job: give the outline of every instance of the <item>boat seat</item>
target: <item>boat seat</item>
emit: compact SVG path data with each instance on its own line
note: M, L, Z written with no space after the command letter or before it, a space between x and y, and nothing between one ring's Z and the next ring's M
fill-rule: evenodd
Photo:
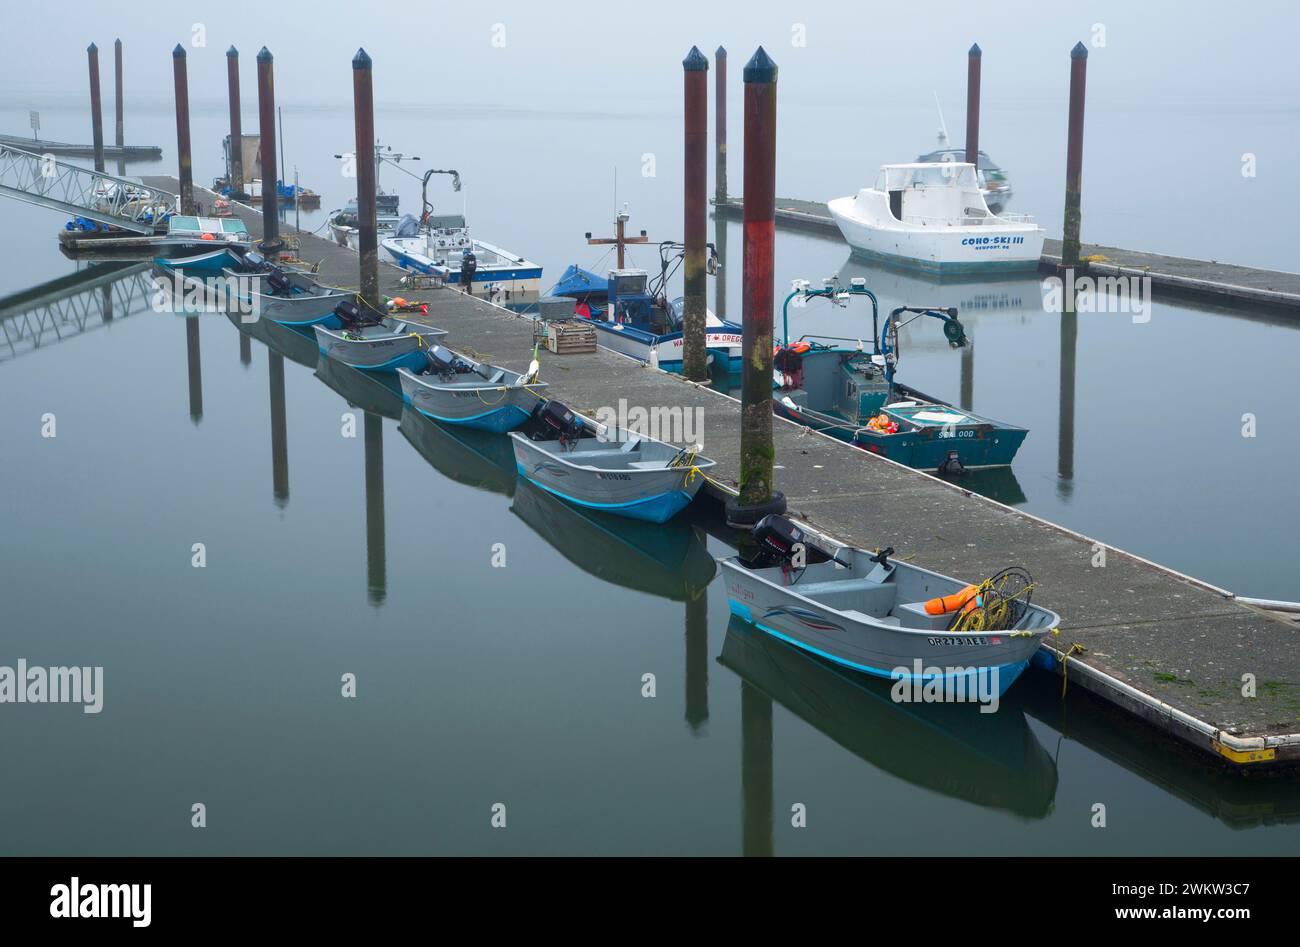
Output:
M789 590L813 599L826 606L842 611L859 611L874 616L885 616L893 610L897 595L897 586L891 583L881 584L864 578L835 581L816 582L805 585L800 583L790 586Z
M896 614L905 619L907 627L935 630L946 630L953 617L951 613L936 615L931 615L926 612L924 602L914 602L897 605L894 610Z
M874 616L852 609L841 609L842 612L845 616L857 621L872 621L883 624L893 626L901 626L901 622L899 618L889 615L878 617Z
M871 582L864 578L852 579L834 580L815 582L797 582L788 588L792 591L808 597L816 597L827 592L845 590L852 590L859 591L878 587L878 583Z
M641 441L639 437L631 437L621 446L620 451L623 453L630 453L638 449Z
M577 450L575 451L567 451L561 452L556 455L562 459L570 461L585 461L600 458L610 458L614 452L607 450ZM612 467L609 469L617 469Z
M644 470L655 469L667 469L667 462L663 460L651 460L649 461L632 461L627 463L627 467Z
M495 384L500 382L504 378L505 372L504 370L497 370L488 380L488 384Z

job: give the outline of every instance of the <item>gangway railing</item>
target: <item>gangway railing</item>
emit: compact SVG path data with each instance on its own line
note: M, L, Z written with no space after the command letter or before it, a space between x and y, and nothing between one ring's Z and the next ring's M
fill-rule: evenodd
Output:
M41 155L0 143L0 195L82 217L137 233L152 234L157 224L178 206L178 196L158 188L58 160L52 155Z

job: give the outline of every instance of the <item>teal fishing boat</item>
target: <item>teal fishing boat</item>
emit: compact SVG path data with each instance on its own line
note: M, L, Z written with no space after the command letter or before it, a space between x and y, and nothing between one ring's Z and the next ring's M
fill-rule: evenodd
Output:
M1027 434L1027 430L966 411L898 382L895 377L899 356L898 327L926 316L942 321L944 335L954 349L969 344L955 308L897 307L880 323L877 300L861 278L855 278L847 289L832 279L819 290L802 281L786 299L784 341L774 356L774 413L782 417L908 466L948 474L1009 465ZM806 335L791 343L788 332L788 309L792 300L826 299L845 306L854 295L868 298L872 308L872 343L870 351L858 340L854 348L835 344L854 340Z

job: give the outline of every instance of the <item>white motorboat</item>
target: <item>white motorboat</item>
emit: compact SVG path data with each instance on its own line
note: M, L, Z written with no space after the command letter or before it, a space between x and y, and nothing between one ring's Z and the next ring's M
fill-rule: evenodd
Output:
M471 276L474 286L497 288L512 296L535 296L540 293L541 266L498 246L471 237L463 215L426 215L422 224L407 215L388 236L381 235L380 246L389 259L401 268L417 273L436 276L450 285L460 286L464 280L464 266L470 253L476 265Z
M972 164L949 161L883 165L874 185L851 196L830 200L827 207L855 254L928 271L947 273L995 270L1031 270L1038 267L1045 234L1027 215L995 215L987 206Z
M387 163L410 175L401 165L402 160L419 161L419 157L393 151L392 147L383 145L376 140L374 151L374 159L376 194L376 227L380 238L392 232L399 222L399 195L385 191L379 182L381 165ZM359 216L357 199L352 199L344 208L331 211L328 218L331 235L339 246L359 251ZM355 153L335 154L336 159L355 162Z
M353 199L344 208L330 212L328 223L332 237L339 246L359 252L359 221L357 200ZM396 195L377 194L376 230L380 238L392 233L400 219L397 210L398 203Z

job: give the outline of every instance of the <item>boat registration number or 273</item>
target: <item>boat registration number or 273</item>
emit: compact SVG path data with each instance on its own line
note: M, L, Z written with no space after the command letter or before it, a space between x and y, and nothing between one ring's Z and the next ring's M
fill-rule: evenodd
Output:
M991 638L984 636L972 636L963 635L957 636L928 637L927 642L931 647L941 647L964 645L980 645L1001 644L1001 638Z
M972 438L976 436L976 430L961 430L941 429L938 435L939 439L948 438L954 438L963 437Z

